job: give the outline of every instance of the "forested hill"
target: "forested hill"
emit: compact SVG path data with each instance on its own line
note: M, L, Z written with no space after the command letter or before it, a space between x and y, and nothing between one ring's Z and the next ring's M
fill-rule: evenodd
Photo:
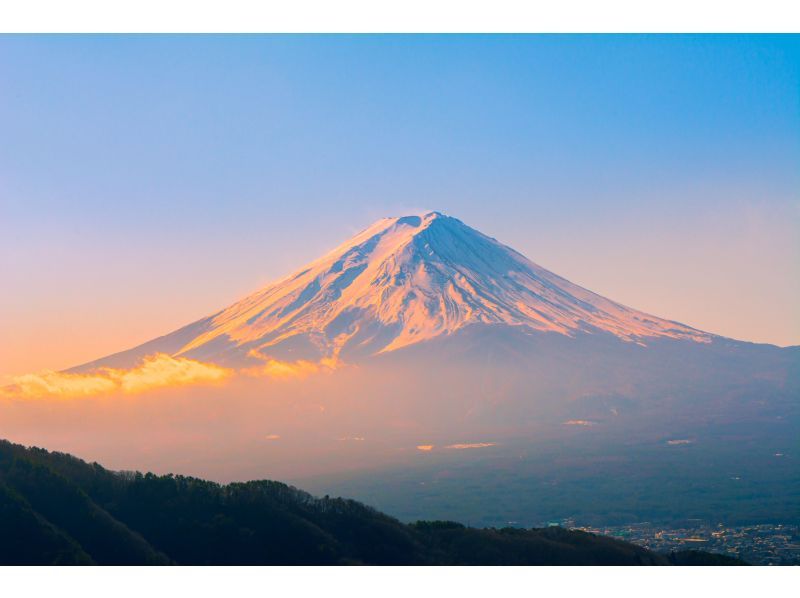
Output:
M112 472L95 463L89 464L72 456L0 441L0 564L387 564L577 565L728 564L727 558L698 553L663 556L611 538L557 528L535 529L475 529L448 522L420 522L409 526L355 501L338 498L317 498L279 482L261 481L223 485L183 476Z

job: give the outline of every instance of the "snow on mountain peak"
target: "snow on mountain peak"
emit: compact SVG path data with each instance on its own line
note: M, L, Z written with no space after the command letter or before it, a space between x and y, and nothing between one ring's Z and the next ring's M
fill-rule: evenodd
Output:
M331 358L347 355L364 356L387 352L458 331L472 324L501 324L572 336L580 332L608 332L626 341L640 342L648 337L668 337L707 342L711 336L694 329L636 311L592 293L536 265L516 251L438 211L418 215L383 218L307 267L254 293L212 317L197 324L197 335L191 335L176 354L212 357L217 352L256 355L280 353Z

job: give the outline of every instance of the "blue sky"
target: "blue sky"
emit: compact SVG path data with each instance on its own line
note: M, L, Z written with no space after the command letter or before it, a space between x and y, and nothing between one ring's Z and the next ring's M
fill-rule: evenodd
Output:
M315 257L378 217L427 209L442 210L520 250L535 261L583 285L630 305L722 334L783 344L800 343L798 270L800 209L800 37L772 36L71 36L0 36L0 274L8 286L0 298L0 332L18 342L58 331L104 329L107 335L86 351L120 348L199 317ZM120 310L142 323L133 330L116 323Z

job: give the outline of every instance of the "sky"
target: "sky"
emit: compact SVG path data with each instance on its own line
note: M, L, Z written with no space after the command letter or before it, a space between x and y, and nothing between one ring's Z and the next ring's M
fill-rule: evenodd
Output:
M537 263L589 289L632 307L732 338L786 345L800 342L800 36L66 36L0 36L0 382L31 371L65 368L139 344L214 312L312 260L380 217L434 210L445 212L517 249Z

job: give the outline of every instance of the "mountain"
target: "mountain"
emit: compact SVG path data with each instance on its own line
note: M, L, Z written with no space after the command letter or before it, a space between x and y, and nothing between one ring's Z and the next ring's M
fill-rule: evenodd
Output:
M476 325L514 327L528 332L549 333L570 337L582 334L609 334L620 341L642 345L656 339L674 339L710 344L716 336L623 306L580 287L539 266L512 249L452 218L435 211L419 216L383 218L320 259L215 314L165 336L125 352L84 365L81 369L103 366L130 367L145 355L157 352L228 365L254 364L266 358L355 361L460 332Z
M755 344L715 335L632 309L584 289L540 267L512 249L450 217L432 212L422 215L382 219L315 262L208 317L135 348L63 372L21 380L22 392L0 403L5 436L87 455L119 467L188 473L225 482L270 477L290 480L322 494L335 493L369 501L403 520L452 517L493 527L521 520L527 527L578 515L592 522L672 521L688 515L726 522L794 521L800 502L797 456L800 452L800 348Z
M72 372L90 372L104 367L131 368L150 355L158 353L246 371L263 365L290 373L295 366L330 371L352 363L362 366L359 391L372 395L370 406L379 420L390 390L384 380L395 377L393 405L399 400L406 406L402 418L417 420L434 396L441 412L425 418L432 428L498 436L527 435L533 425L612 424L629 434L652 433L652 426L660 426L660 434L686 434L701 421L746 422L751 425L796 424L800 410L800 347L782 348L733 340L635 310L582 288L545 269L505 245L440 212L381 219L318 260L209 317L137 347L75 368Z
M261 481L223 485L194 478L111 471L67 455L0 441L0 565L22 564L235 565L253 564L514 565L595 565L744 564L734 559L695 551L663 555L611 538L559 528L531 529L473 529L453 522L435 521L407 525L355 501L338 498L317 498L279 482Z

